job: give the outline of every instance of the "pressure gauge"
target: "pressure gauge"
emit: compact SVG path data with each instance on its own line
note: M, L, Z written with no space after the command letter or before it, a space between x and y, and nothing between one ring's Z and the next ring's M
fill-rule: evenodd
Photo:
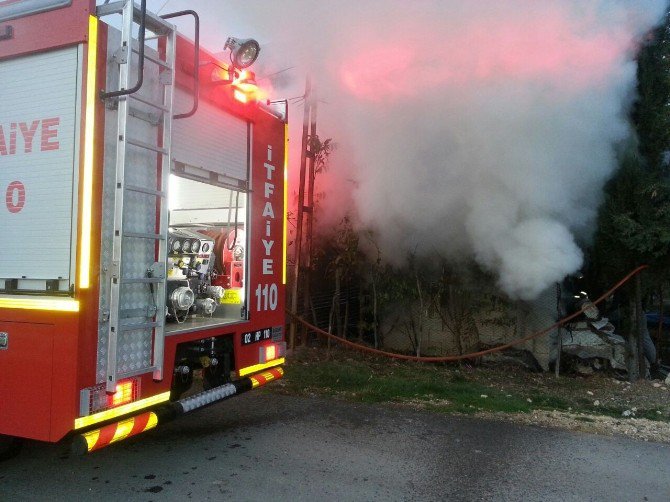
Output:
M239 245L235 245L232 251L233 256L234 260L238 261L242 261L244 257L244 250L243 246Z

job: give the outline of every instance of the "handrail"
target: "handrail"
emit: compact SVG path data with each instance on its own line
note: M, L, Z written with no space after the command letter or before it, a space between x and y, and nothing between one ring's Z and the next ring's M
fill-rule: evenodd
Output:
M138 54L139 59L138 68L138 76L137 83L131 89L123 89L116 91L105 92L101 91L100 96L102 100L133 94L140 90L143 84L144 76L145 50L146 15L146 0L141 0L139 29L138 38L138 43L139 47ZM131 36L131 43L128 48L128 64L130 65L132 58L132 33ZM134 11L134 1L132 5Z
M199 105L199 89L200 85L199 78L199 53L200 23L199 16L194 10L184 10L160 16L164 19L169 19L186 15L192 15L194 18L195 27L194 42L194 82L193 97L194 103L192 109L188 112L172 116L176 120L191 117L196 113Z

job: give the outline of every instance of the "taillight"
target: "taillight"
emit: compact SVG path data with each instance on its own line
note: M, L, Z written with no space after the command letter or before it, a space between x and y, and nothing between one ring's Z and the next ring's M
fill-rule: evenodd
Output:
M127 404L137 400L140 394L140 382L138 378L131 378L118 381L116 386L114 394L107 394L105 384L102 384L81 390L81 404L80 415L84 416Z
M259 363L265 363L279 358L284 356L286 351L286 342L280 342L282 343L271 344L263 346L259 348Z
M111 407L114 407L129 403L133 401L134 396L135 380L128 380L117 383L116 390L114 394L108 397L108 402Z

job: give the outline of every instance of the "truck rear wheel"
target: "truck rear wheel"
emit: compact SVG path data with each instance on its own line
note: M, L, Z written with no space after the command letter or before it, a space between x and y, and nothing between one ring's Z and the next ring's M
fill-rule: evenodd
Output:
M8 460L18 455L21 449L23 442L22 438L17 438L12 436L0 435L0 461Z
M203 369L203 389L208 390L217 387L226 383L226 376L223 370L223 365L219 365L213 366L209 366Z

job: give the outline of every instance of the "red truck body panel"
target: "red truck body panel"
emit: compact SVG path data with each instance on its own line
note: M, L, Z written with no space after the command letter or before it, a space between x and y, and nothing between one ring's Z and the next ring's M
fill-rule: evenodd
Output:
M94 177L92 183L92 203L90 208L77 204L74 227L81 234L82 213L89 212L92 220L91 247L91 285L87 288L74 287L69 295L38 297L37 301L69 302L64 310L44 307L12 306L11 301L33 300L33 296L0 295L0 333L7 336L6 347L0 346L0 434L50 441L57 441L73 430L76 418L81 416L81 390L101 384L96 366L99 358L99 285L103 208L103 162L104 158L105 102L95 99ZM209 85L206 80L202 83L200 100L216 107L221 113L234 115L248 122L253 133L249 138L250 172L248 220L248 276L244 278L247 316L236 322L217 324L170 333L165 336L164 379L154 382L151 373L140 374L140 400L170 391L175 359L179 344L216 337L231 337L234 349L234 370L259 366L259 349L265 345L284 341L283 331L273 332L272 339L261 338L257 343L243 344L243 334L284 327L285 234L285 169L286 121L259 103L241 104L235 100L231 87ZM73 0L70 6L0 23L0 34L7 25L12 25L13 38L0 42L0 65L6 61L67 46L79 46L82 52L80 106L84 111L87 103L86 86L89 16L95 12L95 2ZM178 36L177 46L176 87L188 90L192 88L193 60L193 44ZM96 67L97 83L105 83L107 76L107 25L98 21L98 61L104 62ZM78 184L74 191L77 201L82 201L83 149L78 154ZM79 144L84 142L85 116L82 111ZM211 53L201 50L201 60L216 60ZM81 251L77 240L74 263L80 263ZM207 72L201 69L201 76L207 79Z

